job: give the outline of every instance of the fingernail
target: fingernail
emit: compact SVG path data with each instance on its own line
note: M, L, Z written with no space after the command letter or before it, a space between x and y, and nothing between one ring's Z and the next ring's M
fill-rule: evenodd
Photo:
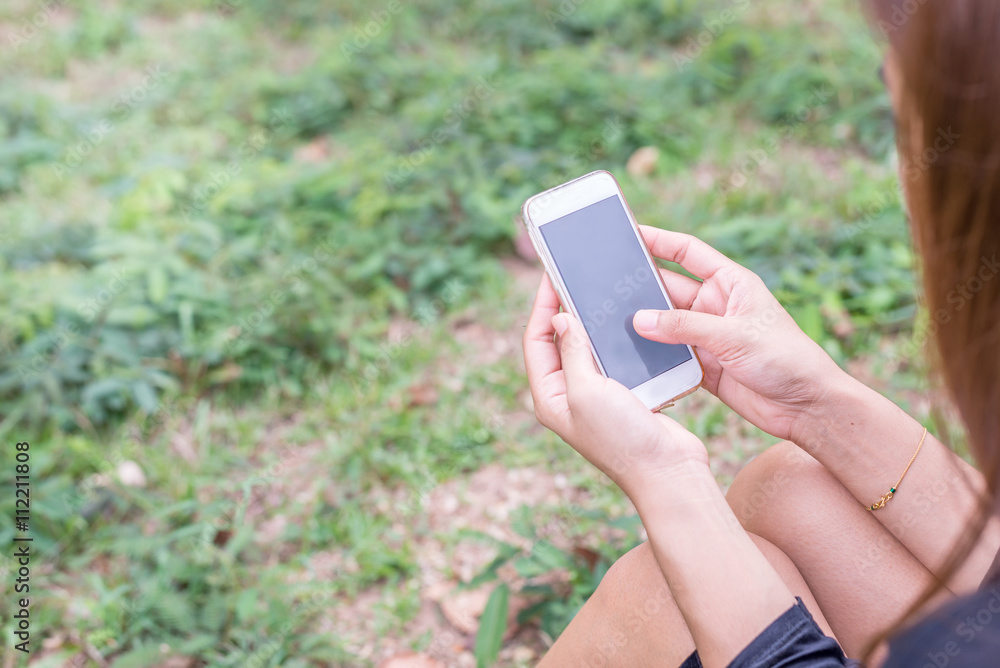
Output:
M553 316L552 322L557 334L562 336L567 329L569 324L567 321L567 316L561 313Z
M657 314L655 311L647 310L640 310L633 316L633 326L638 331L652 331L655 329L657 322Z

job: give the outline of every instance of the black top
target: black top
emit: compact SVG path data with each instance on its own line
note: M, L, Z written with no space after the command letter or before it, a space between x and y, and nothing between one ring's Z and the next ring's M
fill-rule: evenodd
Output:
M951 601L926 617L910 629L889 640L890 654L883 668L1000 668L1000 554L998 554L984 583L976 593Z
M889 655L882 668L1000 668L1000 554L998 554L983 584L976 593L950 602L921 620L914 626L889 641ZM800 599L796 597L796 603L762 632L729 664L728 668L857 668L861 664L846 657L837 643L822 632ZM681 668L703 668L699 655L697 650L682 663Z
M845 657L841 648L832 638L825 636L800 599L796 596L796 603L773 622L731 661L727 668L855 668L859 664ZM681 664L681 668L704 668L699 655L697 650Z

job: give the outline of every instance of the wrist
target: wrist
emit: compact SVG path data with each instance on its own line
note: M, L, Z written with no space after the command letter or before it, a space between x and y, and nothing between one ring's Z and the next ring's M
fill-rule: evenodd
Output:
M644 472L626 492L640 514L644 515L649 509L661 509L665 507L678 507L693 502L698 502L713 494L721 494L706 458L702 460L692 458Z
M807 406L791 426L789 439L807 451L817 448L824 444L835 441L838 434L842 430L845 420L851 421L853 416L858 416L872 404L872 390L835 365L835 370L823 375L819 380L815 399Z

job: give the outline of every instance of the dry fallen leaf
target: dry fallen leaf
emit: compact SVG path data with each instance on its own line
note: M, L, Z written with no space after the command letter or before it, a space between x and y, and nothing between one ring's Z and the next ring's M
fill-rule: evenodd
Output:
M116 467L116 474L118 479L123 485L133 487L146 487L146 477L142 469L136 462L129 460L124 460Z
M442 663L426 655L410 652L395 655L384 660L378 664L378 668L445 668Z
M412 385L408 388L408 407L412 407L432 405L436 404L438 397L438 393L434 386L429 383L421 383L419 382Z
M534 264L538 262L538 257L533 245L529 233L521 226L514 241L515 252L519 257L527 262Z
M293 158L298 162L313 164L325 161L329 156L329 138L322 136L310 142L295 149Z
M173 436L170 443L171 449L185 461L190 463L196 461L197 457L193 442L193 438L190 425L187 425L185 429L178 429Z
M632 176L647 176L652 173L656 165L659 155L659 150L651 145L637 149L627 161L626 169L627 173Z
M450 595L443 598L440 602L442 613L449 623L458 631L468 634L475 634L479 626L478 621L484 610L492 589L488 586L483 586L473 590L466 590L458 589Z
M195 664L195 660L188 657L176 656L172 656L156 664L153 668L189 668Z

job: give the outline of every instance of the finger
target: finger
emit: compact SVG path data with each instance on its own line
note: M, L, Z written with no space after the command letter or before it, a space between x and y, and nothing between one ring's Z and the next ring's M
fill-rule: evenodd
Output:
M601 375L596 367L589 343L582 323L569 313L560 313L553 318L553 324L560 337L560 354L562 366L566 378L567 394L584 387Z
M523 345L526 369L530 385L535 388L541 379L560 369L560 356L553 340L555 331L552 324L552 317L559 312L560 302L547 275L543 275L526 328L523 340Z
M675 308L690 309L702 285L701 282L691 278L666 269L661 268L659 271L671 300Z
M655 257L680 264L685 269L702 280L707 279L723 268L740 266L704 242L690 235L647 226L639 226L651 254Z
M733 323L720 316L688 310L675 309L673 310L639 310L633 318L633 325L637 333L648 339L665 343L694 345L705 349L716 354L727 347L733 336Z

